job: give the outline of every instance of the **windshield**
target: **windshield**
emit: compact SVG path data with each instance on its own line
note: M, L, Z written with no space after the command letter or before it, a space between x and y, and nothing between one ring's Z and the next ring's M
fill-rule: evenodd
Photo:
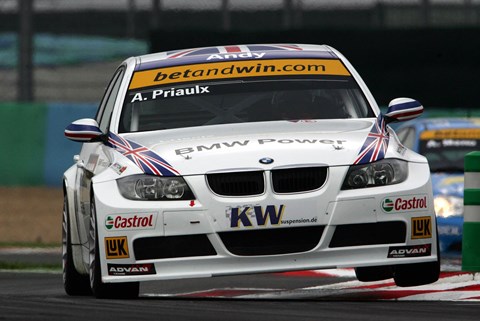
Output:
M141 90L130 90L127 95L120 122L119 132L130 132L179 128L219 124L284 120L333 119L374 117L374 113L369 106L357 85L351 77L333 77L329 79L298 79L238 80L222 82L196 83L185 85L155 87Z
M455 129L431 131L426 131L421 134L419 145L419 152L427 158L432 172L464 172L464 158L467 153L478 150L480 145L480 129L472 128L470 129Z

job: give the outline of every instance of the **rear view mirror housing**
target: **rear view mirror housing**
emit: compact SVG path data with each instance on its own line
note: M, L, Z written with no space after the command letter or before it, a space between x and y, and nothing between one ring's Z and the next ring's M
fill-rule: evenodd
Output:
M423 107L420 102L410 98L396 98L389 103L387 111L384 115L387 123L407 121L419 117L423 112Z
M81 143L89 142L93 142L100 141L102 136L104 135L100 129L96 120L87 118L83 118L85 119L80 119L73 122L65 128L64 134L66 138L76 142L83 142Z

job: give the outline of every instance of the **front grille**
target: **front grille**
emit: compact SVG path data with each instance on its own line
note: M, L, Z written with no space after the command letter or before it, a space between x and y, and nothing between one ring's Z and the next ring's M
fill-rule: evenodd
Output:
M226 232L218 233L221 239L228 251L235 255L244 256L269 255L283 254L305 252L311 250L317 246L324 230L324 226L311 226L310 227L284 228Z
M384 222L360 224L338 225L336 228L329 246L331 248L352 246L373 245L381 244L404 243L406 238L406 224L401 221L393 221L389 222Z
M263 193L265 189L264 180L264 175L262 171L254 171L252 172L219 173L211 174L207 174L207 181L210 188L216 194L224 196L241 196L258 195Z
M158 237L154 237L140 238L133 241L133 245L135 257L137 260L158 259L174 258L200 256L209 256L217 254L211 243L205 234L201 234L197 235L178 236Z
M327 167L309 167L307 168L297 168L273 170L272 173L272 178L273 188L276 193L291 193L311 191L320 188L325 182L327 175Z

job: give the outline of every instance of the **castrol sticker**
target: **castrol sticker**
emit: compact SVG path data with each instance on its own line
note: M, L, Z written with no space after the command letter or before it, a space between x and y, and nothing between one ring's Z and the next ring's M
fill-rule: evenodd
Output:
M382 210L386 213L394 213L413 212L428 211L428 198L426 194L422 194L420 195L409 195L403 196L387 197L382 200L381 206Z
M109 231L127 230L144 229L154 229L156 221L156 213L141 213L139 214L111 215L107 215L105 219L105 228Z

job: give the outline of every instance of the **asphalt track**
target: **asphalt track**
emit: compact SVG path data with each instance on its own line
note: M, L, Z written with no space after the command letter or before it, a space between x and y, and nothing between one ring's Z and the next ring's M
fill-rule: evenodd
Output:
M363 283L356 281L351 270L305 271L301 272L153 282L141 284L141 297L136 300L98 300L91 297L70 297L64 294L60 272L25 271L21 272L0 271L0 320L130 320L220 320L224 321L249 320L273 320L277 321L306 320L436 320L479 320L480 302L480 273L462 273L452 265L442 268L457 271L443 272L440 280L432 285L409 288L398 288L389 280L381 282Z

